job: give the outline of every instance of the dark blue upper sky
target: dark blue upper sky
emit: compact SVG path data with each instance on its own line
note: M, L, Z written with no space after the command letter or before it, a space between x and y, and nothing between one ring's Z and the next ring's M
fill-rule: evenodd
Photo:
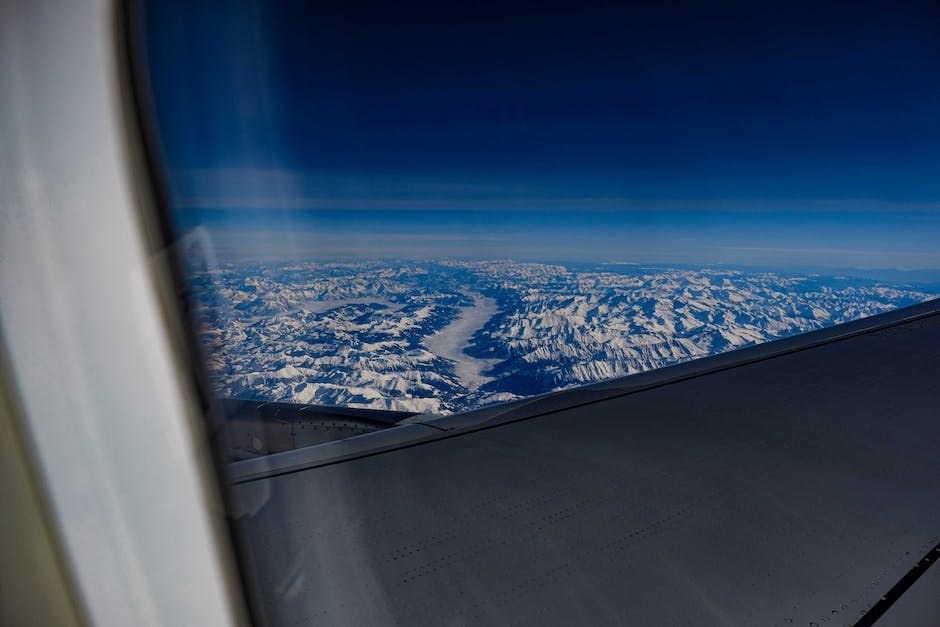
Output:
M404 234L464 236L461 246L438 244L427 247L428 256L450 252L474 257L473 243L505 236L510 243L480 248L479 256L563 258L566 232L597 230L598 246L573 247L570 256L642 260L641 248L667 261L671 250L701 264L775 260L773 250L809 251L814 264L940 268L940 31L940 13L933 3L690 3L686 2L600 3L204 2L154 2L148 8L147 37L157 116L173 190L184 225L206 220L217 229L330 233L332 244L349 237L350 255L369 250L405 255L416 246ZM381 235L402 230L400 251ZM753 250L742 257L716 251ZM316 238L305 245L324 248Z

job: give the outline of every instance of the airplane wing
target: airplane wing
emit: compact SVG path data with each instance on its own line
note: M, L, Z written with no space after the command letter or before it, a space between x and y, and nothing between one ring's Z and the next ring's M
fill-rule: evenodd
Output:
M596 385L445 418L413 417L393 428L232 464L231 475L245 560L255 574L261 623L273 625L335 624L662 625L824 625L923 624L924 617L940 617L940 569L929 569L940 548L940 299L857 322Z
M235 399L220 399L218 403L219 413L225 418L220 423L216 432L223 443L223 449L228 459L234 461L278 453L386 429L415 414L411 412L405 412L295 404L291 403Z

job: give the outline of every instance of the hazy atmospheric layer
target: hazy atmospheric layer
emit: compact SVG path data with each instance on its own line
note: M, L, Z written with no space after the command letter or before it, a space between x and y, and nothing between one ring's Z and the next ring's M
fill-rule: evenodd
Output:
M450 413L634 373L871 315L931 298L935 295L912 286L893 286L855 279L707 269L685 270L616 266L569 267L536 263L443 261L439 262L310 263L228 265L192 274L192 282L202 321L202 335L210 355L210 367L221 396L434 413Z

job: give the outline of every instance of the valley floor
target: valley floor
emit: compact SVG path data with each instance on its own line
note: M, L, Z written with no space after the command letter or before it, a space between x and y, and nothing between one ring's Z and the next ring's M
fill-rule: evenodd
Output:
M454 362L455 375L461 385L472 391L494 379L483 374L497 364L501 360L476 358L467 354L465 350L470 344L473 337L498 311L497 303L494 299L473 293L474 305L463 309L455 321L428 337L424 342L424 346L434 354Z

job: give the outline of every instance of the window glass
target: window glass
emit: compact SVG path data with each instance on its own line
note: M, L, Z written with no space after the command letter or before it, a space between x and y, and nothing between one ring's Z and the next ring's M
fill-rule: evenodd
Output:
M712 9L710 5L633 4L545 5L541 3L146 2L144 27L149 84L171 205L216 397L398 412L375 416L375 429L409 414L450 414L628 375L856 319L929 299L940 293L940 177L936 40L910 7L878 17L866 7ZM281 450L245 432L241 455ZM292 432L280 448L316 443Z

